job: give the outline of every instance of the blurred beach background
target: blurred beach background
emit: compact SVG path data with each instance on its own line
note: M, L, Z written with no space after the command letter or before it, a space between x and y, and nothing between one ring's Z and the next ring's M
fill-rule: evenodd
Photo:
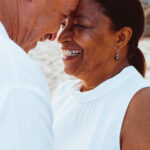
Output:
M73 79L73 77L71 77L65 74L63 70L63 64L61 60L61 52L59 44L58 45L57 41L52 42L48 41L44 41L46 42L39 42L36 48L29 52L29 56L38 64L44 73L47 79L48 84L51 92L53 95L54 90L63 82L66 80L71 79ZM143 52L145 56L147 65L147 70L146 77L149 81L150 79L150 0L142 0L143 7L144 9L146 22L145 23L145 31L142 38L141 39L139 45L140 48Z

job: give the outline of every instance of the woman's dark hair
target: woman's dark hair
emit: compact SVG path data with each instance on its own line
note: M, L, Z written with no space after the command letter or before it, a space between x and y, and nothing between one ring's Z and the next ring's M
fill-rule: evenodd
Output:
M133 65L144 77L145 75L146 65L144 56L140 49L138 47L139 40L141 37L143 33L144 29L144 14L143 9L139 0L95 0L100 3L100 7L101 5L104 9L103 13L111 19L114 25L114 29L115 31L119 31L122 28L127 26L131 28L133 32L133 34L128 44L129 49L128 50L127 58L130 65Z

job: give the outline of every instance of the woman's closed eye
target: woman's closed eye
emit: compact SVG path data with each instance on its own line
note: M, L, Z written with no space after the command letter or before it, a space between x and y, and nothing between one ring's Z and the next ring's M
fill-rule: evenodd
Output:
M73 23L69 22L68 23L68 19L64 19L61 23L61 28L63 28L63 29L67 27L68 25L68 27L73 29L74 28L84 29L89 28L91 27L89 26L84 23L80 23L76 21L74 23L72 22Z
M74 24L73 27L76 28L89 28L87 26L80 24Z

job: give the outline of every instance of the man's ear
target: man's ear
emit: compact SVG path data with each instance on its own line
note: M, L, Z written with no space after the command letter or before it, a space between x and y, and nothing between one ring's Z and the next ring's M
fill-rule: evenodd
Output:
M132 32L133 33L131 28L129 27L124 27L118 31L116 40L116 44L119 49L121 49L127 45L132 36Z

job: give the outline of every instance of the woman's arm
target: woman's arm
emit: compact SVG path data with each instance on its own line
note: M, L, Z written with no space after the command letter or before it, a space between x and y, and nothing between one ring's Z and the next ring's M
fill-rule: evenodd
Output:
M124 150L150 150L150 88L145 88L136 93L136 94L133 98L130 104L125 117L121 133L121 149Z

